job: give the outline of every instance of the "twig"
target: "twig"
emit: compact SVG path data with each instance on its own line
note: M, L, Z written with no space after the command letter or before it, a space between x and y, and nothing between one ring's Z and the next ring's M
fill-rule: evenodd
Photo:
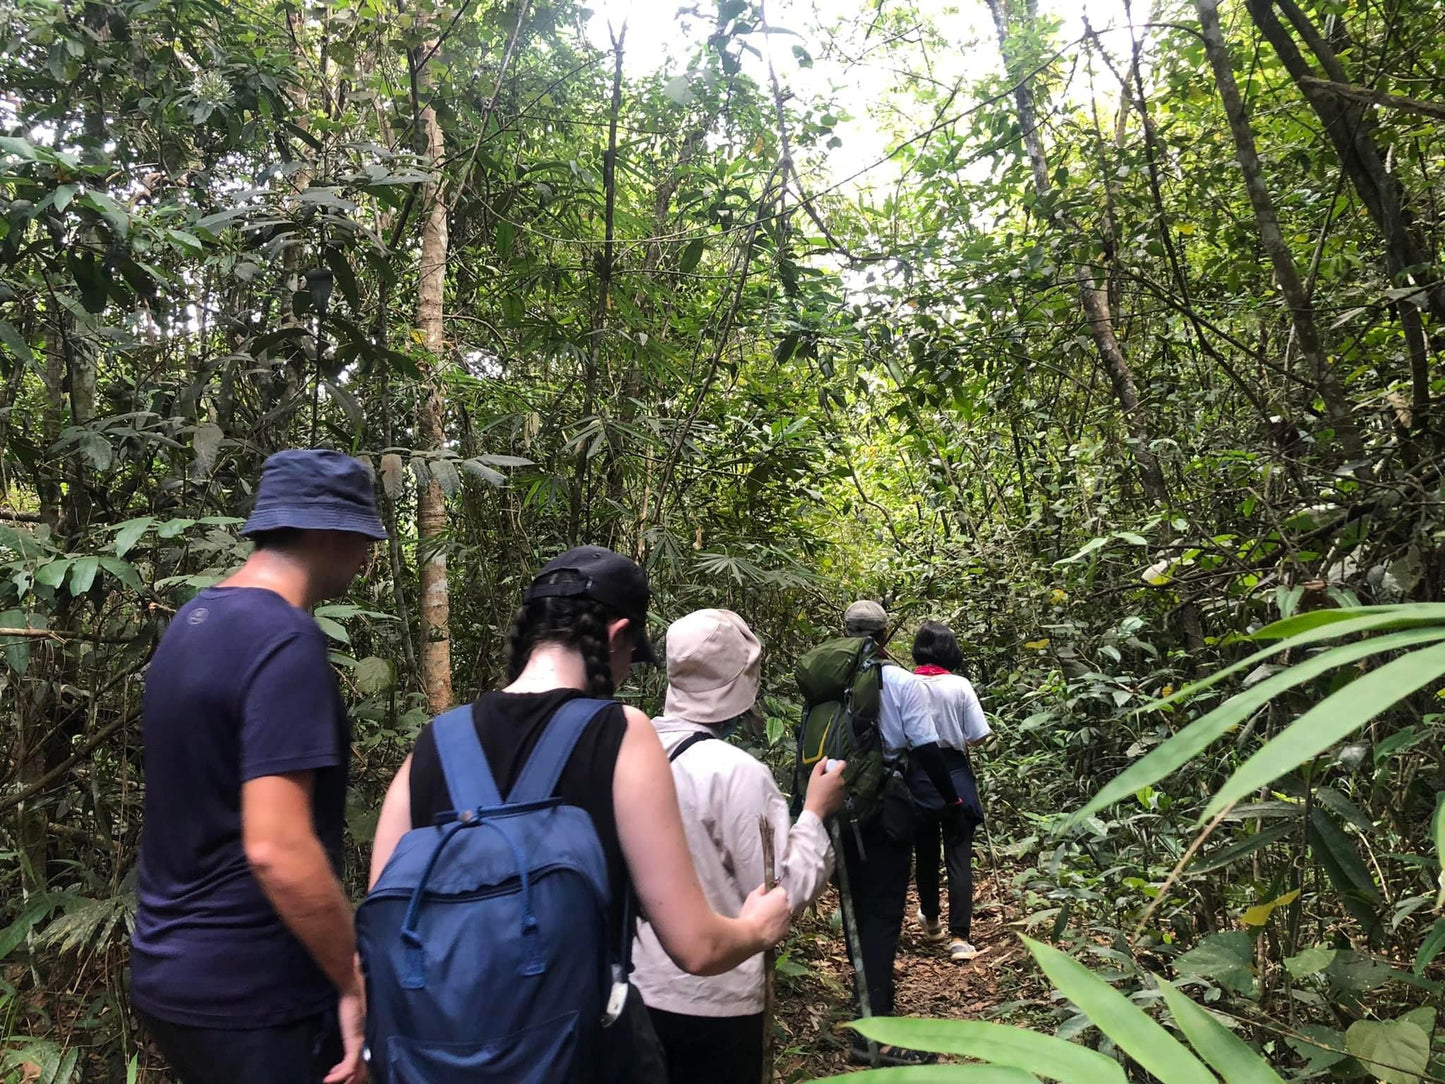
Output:
M48 638L63 643L63 639L57 634L51 630L45 629L21 628L7 628L0 628L0 637Z
M776 1011L776 991L775 987L776 949L770 948L765 951L763 964L764 972L763 1050L761 1077L762 1084L772 1084L774 1059L773 1021ZM764 886L769 892L776 886L774 838L771 824L765 816L759 816L759 824L764 871Z
M1157 894L1142 914L1135 928L1132 940L1137 938L1147 922L1159 905L1168 895L1172 887L1204 842L1232 811L1238 802L1231 802L1213 818L1205 828L1192 842L1169 875Z

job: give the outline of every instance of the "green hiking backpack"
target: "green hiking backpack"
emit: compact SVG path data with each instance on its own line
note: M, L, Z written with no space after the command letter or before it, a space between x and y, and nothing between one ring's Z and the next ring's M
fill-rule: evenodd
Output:
M856 824L869 822L881 812L885 789L896 768L885 754L879 727L883 662L877 657L875 641L870 637L843 637L826 642L798 659L794 676L805 703L797 734L794 796L800 808L810 774L820 759L845 760L846 816Z

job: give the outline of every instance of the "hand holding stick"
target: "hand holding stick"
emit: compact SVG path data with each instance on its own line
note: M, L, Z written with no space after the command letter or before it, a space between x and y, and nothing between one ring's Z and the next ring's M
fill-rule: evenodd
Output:
M764 954L764 969L763 1054L761 1078L763 1084L771 1084L773 1076L774 1051L773 1026L776 1004L775 980L776 948L768 948ZM772 827L765 816L759 816L759 824L764 870L764 888L771 891L776 884L774 842Z

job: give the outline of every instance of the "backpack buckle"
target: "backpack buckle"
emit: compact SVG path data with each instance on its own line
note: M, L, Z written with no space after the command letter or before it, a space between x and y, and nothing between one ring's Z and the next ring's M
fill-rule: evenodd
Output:
M613 1026L621 1016L625 1007L629 990L629 984L624 980L615 980L611 986L605 1010L602 1019L603 1028Z

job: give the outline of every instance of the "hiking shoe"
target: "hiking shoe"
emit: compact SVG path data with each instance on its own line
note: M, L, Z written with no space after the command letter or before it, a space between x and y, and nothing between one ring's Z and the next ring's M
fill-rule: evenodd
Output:
M879 1045L878 1050L877 1065L881 1067L899 1067L931 1065L937 1062L938 1054L898 1047ZM854 1042L851 1047L849 1059L851 1064L866 1066L872 1065L866 1043L861 1044Z
M951 959L955 962L965 962L973 959L979 955L981 951L966 940L960 939L955 939L950 943L949 950Z
M937 918L931 919L927 918L921 909L916 914L916 920L923 930L925 938L930 941L942 941L946 935L941 920Z

